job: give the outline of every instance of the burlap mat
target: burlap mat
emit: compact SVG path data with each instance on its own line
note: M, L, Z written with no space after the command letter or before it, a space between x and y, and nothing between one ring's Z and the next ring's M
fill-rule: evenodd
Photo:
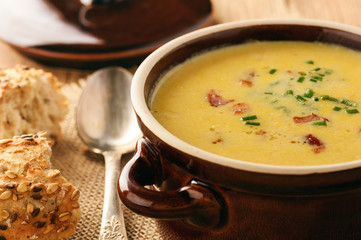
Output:
M76 229L76 234L69 239L74 240L94 240L98 239L101 220L103 202L104 180L104 164L103 157L85 150L86 148L78 137L75 125L75 110L77 102L81 92L81 87L74 83L64 85L64 93L68 96L70 111L65 119L62 123L63 138L53 148L52 162L55 168L59 169L67 180L81 191L80 203L82 212L82 217ZM143 217L132 212L123 206L127 233L129 240L161 239L157 230L153 219ZM123 162L130 158L131 154L123 156Z

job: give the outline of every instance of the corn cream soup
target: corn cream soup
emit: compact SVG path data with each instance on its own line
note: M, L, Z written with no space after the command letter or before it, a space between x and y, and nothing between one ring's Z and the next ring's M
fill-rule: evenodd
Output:
M162 77L153 96L151 110L157 120L172 134L194 146L219 155L251 162L278 165L294 165L299 166L329 164L361 159L361 86L361 53L341 46L317 43L290 41L280 41L274 42L260 41L222 48L201 54L176 67Z

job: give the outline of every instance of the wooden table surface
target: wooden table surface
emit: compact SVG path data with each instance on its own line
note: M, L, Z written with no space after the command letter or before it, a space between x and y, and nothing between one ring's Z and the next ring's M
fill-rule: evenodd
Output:
M361 19L360 15L361 7L361 0L211 0L213 7L213 13L216 23L220 23L240 20L266 18L304 18L319 19L339 22L353 25L361 27ZM93 71L57 67L44 65L36 62L28 58L23 56L14 50L5 43L0 40L0 68L11 67L17 64L24 64L33 67L42 68L53 73L63 82L75 81L88 75Z

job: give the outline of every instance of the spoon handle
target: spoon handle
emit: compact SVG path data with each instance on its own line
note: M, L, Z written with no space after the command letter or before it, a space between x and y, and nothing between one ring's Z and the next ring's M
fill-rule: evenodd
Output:
M120 161L122 153L115 151L108 151L103 153L105 160L105 183L104 200L102 220L100 232L99 240L127 240L124 218L119 199L117 191L117 181L121 168Z

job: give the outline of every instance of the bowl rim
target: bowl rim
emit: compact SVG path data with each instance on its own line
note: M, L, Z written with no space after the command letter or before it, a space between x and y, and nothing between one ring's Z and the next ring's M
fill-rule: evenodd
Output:
M174 39L160 47L148 56L139 66L133 78L131 89L131 98L134 110L145 126L158 136L157 137L179 151L208 162L245 171L269 174L292 175L304 175L318 173L326 173L346 170L361 167L361 159L342 163L319 165L298 166L278 165L274 165L250 162L242 160L229 158L200 149L180 139L172 134L159 123L152 114L147 105L144 93L144 87L148 75L157 62L169 52L187 42L200 37L217 32L236 28L253 26L258 25L293 25L316 26L334 29L352 33L361 36L361 28L345 24L322 20L302 19L259 19L255 20L246 20L219 24L191 32Z

